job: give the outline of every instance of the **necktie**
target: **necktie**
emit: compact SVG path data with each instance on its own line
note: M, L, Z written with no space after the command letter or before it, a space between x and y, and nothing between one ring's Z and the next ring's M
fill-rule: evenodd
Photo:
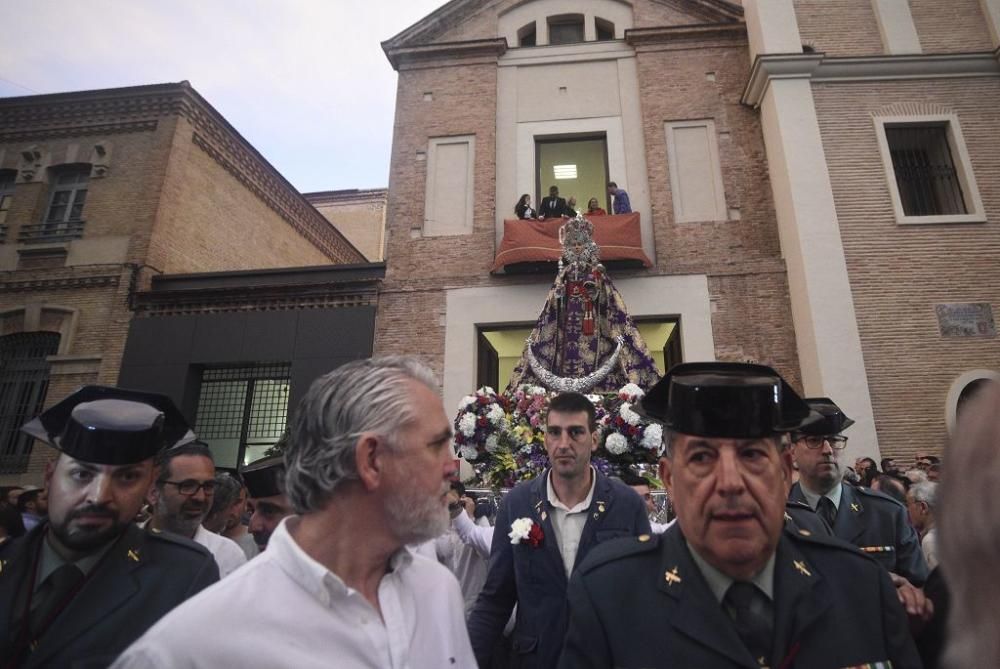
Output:
M723 600L729 615L733 619L738 635L761 667L770 665L773 631L773 617L765 594L750 582L732 582Z
M817 507L817 512L827 523L832 529L837 515L837 509L833 502L828 497L822 496L819 500Z
M39 636L44 630L43 626L49 622L49 618L57 614L59 608L84 578L83 572L73 564L64 564L49 575L45 580L35 597L37 604L33 605L28 618L31 636Z

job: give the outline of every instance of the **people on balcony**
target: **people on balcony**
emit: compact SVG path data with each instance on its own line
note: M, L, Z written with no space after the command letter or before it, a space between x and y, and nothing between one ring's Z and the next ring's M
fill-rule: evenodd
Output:
M554 185L550 187L548 196L544 198L540 206L538 218L542 220L549 218L558 218L565 215L566 207L566 199L559 197L559 188Z
M596 197L592 197L588 202L588 206L587 215L590 216L605 215L608 213L605 210L599 207L599 203Z
M607 184L607 193L613 197L613 212L615 215L632 213L632 210L627 192L623 189L619 188L616 183L612 181Z
M515 211L517 218L523 220L536 218L536 212L531 206L531 199L530 195L526 193L521 196L515 207Z

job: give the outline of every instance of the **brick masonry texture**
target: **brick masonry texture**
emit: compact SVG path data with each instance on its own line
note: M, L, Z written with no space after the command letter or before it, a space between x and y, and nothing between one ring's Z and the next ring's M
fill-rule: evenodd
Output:
M996 369L1000 354L1000 338L941 338L934 305L947 302L987 302L1000 309L1000 219L1000 137L997 133L997 109L1000 104L1000 80L993 78L974 79L814 85L814 93L845 251L882 454L910 461L917 451L942 448L945 441L945 402L950 385L961 373L975 369ZM988 219L985 224L898 225L894 218L886 175L876 142L872 113L915 114L947 112L957 113Z
M945 3L938 0L909 0L911 12L923 53L961 53L973 51L987 51L993 48L983 12L980 0L949 0Z
M793 0L802 42L813 46L816 51L832 56L880 55L885 52L871 0Z
M799 373L784 264L782 260L758 115L738 102L749 68L745 36L738 32L735 37L711 37L706 40L642 47L638 55L640 97L658 265L649 271L614 272L615 277L672 274L708 274L713 311L712 320L718 358L729 360L756 360L775 365L798 388ZM443 372L445 289L472 286L502 286L526 282L549 284L552 276L491 277L488 273L494 254L496 64L465 64L455 61L435 66L400 70L399 77L387 216L387 277L381 293L376 330L375 353L413 352L427 360L438 373ZM715 120L728 207L740 209L740 219L674 224L666 150L665 121L707 118ZM416 159L431 137L467 134L476 136L474 225L472 235L420 238L426 183L426 161ZM642 3L642 16L651 22L692 23L671 7ZM493 37L495 32L444 33L440 41ZM490 22L470 19L459 27L486 26ZM496 318L503 320L501 305Z

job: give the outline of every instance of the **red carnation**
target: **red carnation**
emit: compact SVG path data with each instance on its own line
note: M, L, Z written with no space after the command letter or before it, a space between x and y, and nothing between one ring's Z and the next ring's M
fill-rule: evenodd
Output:
M484 416L480 416L477 422L479 427L486 427L488 424L488 419Z
M528 534L527 541L531 546L536 548L540 546L544 538L544 534L540 525L536 521L531 527Z
M482 405L488 404L489 400L486 396L479 396L478 399L478 403Z

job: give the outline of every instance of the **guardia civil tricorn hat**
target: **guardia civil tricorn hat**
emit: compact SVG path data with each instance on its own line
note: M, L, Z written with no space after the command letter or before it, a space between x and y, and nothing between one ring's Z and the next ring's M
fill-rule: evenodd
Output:
M285 469L282 455L275 455L258 460L240 469L240 473L248 490L249 498L261 498L275 496L283 493L283 481Z
M809 407L820 414L821 419L799 429L802 433L813 435L838 435L856 422L846 416L840 408L829 398L808 398L804 400Z
M168 396L159 394L101 386L84 386L21 427L22 431L60 450L75 459L95 464L118 465L134 464L155 456L161 449L193 441L195 436L180 412Z
M640 401L636 410L643 416L661 423L673 431L692 435L722 438L756 438L799 429L820 419L820 415L811 409L774 369L766 366L740 363L701 362L675 365Z

